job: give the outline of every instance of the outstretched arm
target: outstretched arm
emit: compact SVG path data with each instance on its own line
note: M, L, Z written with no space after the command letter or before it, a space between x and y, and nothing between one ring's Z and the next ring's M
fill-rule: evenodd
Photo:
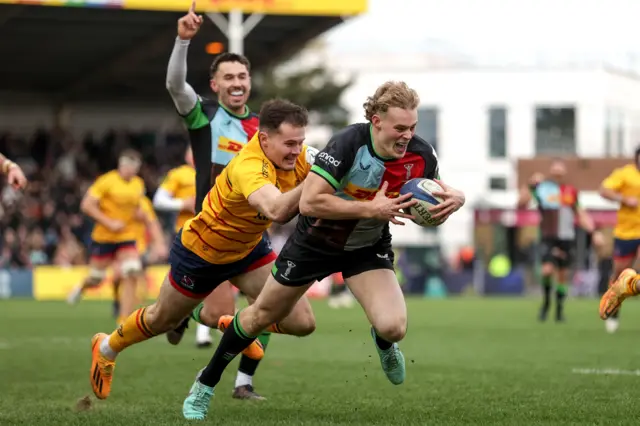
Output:
M195 107L198 101L198 97L194 89L186 82L187 68L187 56L190 40L183 40L178 36L175 41L174 47L169 61L166 79L166 87L173 100L179 114L186 115L190 113Z

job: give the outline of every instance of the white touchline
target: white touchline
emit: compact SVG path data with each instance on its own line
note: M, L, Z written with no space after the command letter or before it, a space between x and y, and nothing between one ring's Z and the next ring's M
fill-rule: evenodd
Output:
M636 376L640 376L640 369L633 370L629 370L610 368L599 369L593 368L574 368L570 371L574 374L591 375L619 375Z

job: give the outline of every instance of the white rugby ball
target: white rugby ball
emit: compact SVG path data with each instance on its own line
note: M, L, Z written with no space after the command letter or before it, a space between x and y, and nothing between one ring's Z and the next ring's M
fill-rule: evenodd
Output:
M434 196L432 192L443 191L443 188L436 182L430 179L424 178L415 178L406 182L402 187L400 191L400 196L408 193L412 193L412 199L418 200L418 203L404 211L414 217L413 222L424 227L430 227L439 226L438 221L431 218L431 214L428 209L444 201L439 197Z

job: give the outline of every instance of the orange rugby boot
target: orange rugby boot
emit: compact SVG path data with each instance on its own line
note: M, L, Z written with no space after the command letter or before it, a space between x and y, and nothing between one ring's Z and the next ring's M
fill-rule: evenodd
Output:
M264 355L264 349L262 345L258 339L256 339L246 348L241 353L251 359L258 361L262 359ZM233 320L234 316L228 315L224 315L220 317L218 324L218 329L223 332L230 326Z
M636 295L637 293L634 288L633 280L636 276L635 270L631 269L625 269L611 285L602 297L600 301L599 312L601 319L605 320L615 313L620 307L623 301L628 297Z
M99 399L106 399L110 394L112 378L115 367L115 362L107 359L100 353L100 346L103 340L110 336L104 333L103 333L99 333L94 335L91 341L92 347L92 361L90 373L90 380L94 394Z

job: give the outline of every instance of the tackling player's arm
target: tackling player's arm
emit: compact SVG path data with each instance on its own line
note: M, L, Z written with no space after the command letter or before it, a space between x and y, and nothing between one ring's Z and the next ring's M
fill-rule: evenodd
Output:
M284 223L290 220L291 212L295 210L299 202L303 185L299 185L294 189L283 194L274 184L275 175L273 170L269 170L263 167L263 160L256 158L246 158L236 164L230 177L233 187L237 187L252 207L273 222Z
M628 207L636 207L638 204L638 200L632 197L626 197L621 194L621 190L625 183L625 172L624 168L620 168L613 171L602 183L599 192L602 197L608 200L620 203Z
M111 185L107 175L103 175L96 180L87 191L81 202L80 208L83 213L113 232L117 232L124 228L125 224L121 221L112 219L102 212L100 208L100 201L105 195Z

